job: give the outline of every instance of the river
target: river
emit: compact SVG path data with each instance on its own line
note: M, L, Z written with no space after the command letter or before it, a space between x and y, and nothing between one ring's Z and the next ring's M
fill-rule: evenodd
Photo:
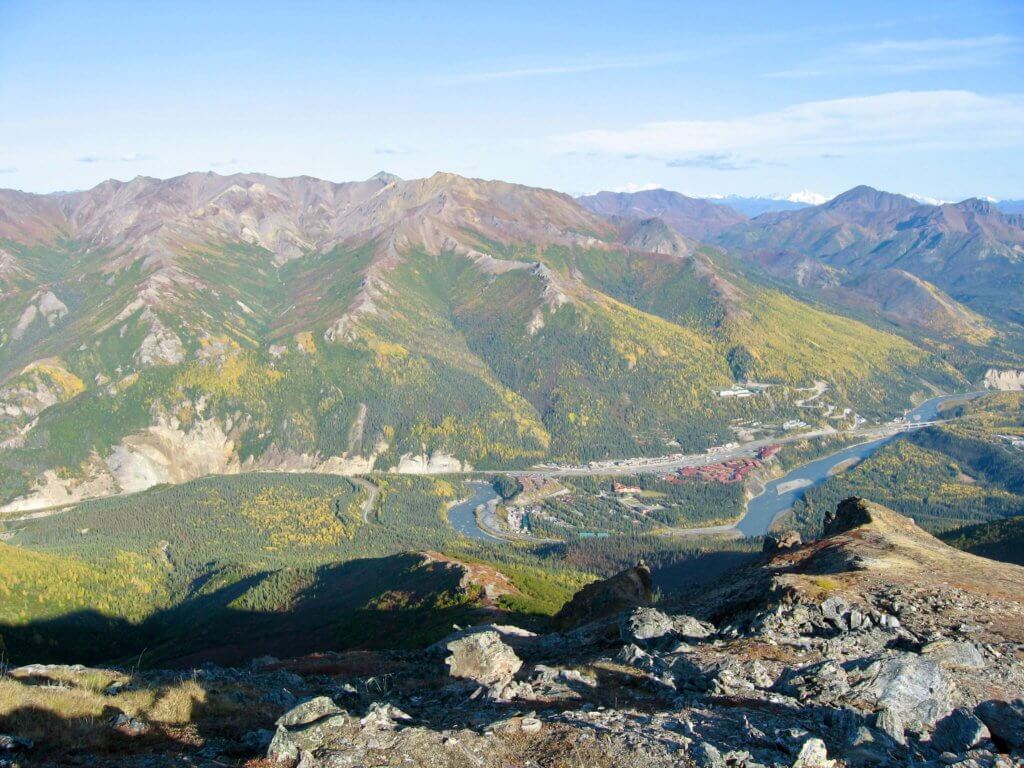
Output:
M762 493L748 501L745 515L732 527L720 527L723 532L735 529L748 538L766 534L775 520L786 511L811 488L821 484L833 474L846 470L868 457L900 434L896 434L848 447L795 468L785 475L768 483ZM504 541L480 528L477 522L476 510L479 505L496 503L499 497L490 483L475 481L468 483L475 489L472 497L451 507L448 513L449 522L455 530L471 538L487 541ZM939 396L924 402L906 413L908 423L936 421L941 405L952 400L969 399L985 393L973 392ZM686 529L677 531L675 535L687 535Z
M487 541L504 541L482 530L477 522L476 509L481 505L495 503L500 498L490 482L473 482L468 483L475 491L470 498L451 507L448 512L449 523L457 531L471 538Z
M809 489L821 484L833 474L833 470L844 471L858 463L898 436L893 435L849 447L810 462L794 469L782 477L768 483L763 492L748 502L746 514L734 527L745 536L750 537L766 534L777 517L789 510ZM948 401L976 397L984 392L937 396L908 411L906 415L907 422L928 422L936 419L941 405Z

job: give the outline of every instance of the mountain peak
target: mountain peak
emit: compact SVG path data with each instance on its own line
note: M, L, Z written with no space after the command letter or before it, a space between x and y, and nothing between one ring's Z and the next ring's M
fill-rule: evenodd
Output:
M858 185L828 201L824 207L833 210L855 210L883 212L906 210L922 205L914 200L903 195L882 191L866 185Z
M602 192L578 198L579 203L589 210L602 215L645 219L660 218L685 237L703 240L717 235L728 228L747 220L745 216L732 208L707 200L688 197L680 193L663 189L654 189L635 192Z
M377 181L386 184L402 181L401 177L386 171L380 171L366 180L369 181Z

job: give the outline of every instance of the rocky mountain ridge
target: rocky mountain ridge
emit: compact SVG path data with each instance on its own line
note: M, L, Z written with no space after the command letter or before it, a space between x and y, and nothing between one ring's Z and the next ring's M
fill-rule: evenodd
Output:
M838 399L836 412L893 415L922 384L951 390L962 385L962 374L922 346L789 295L718 252L680 234L658 217L604 216L555 191L441 173L409 181L385 174L340 185L306 177L280 179L258 174L189 174L175 178L106 182L89 191L45 196L0 192L0 292L0 503L13 513L29 511L216 474L256 471L359 473L375 470L433 472L528 466L545 458L663 454L683 444L699 451L749 409L716 396L742 376L799 388L826 379Z
M248 670L206 668L190 678L209 692L188 736L138 705L131 692L182 679L164 672L129 676L70 668L27 667L10 671L0 683L28 699L34 694L32 680L59 681L73 693L88 675L110 681L99 696L111 714L90 726L106 734L107 746L82 755L96 765L171 765L186 756L197 765L237 765L265 750L267 765L346 766L371 764L487 767L549 760L605 766L797 766L807 768L908 764L970 768L1019 765L1024 757L1024 569L953 551L898 514L859 499L849 499L829 519L823 539L805 544L790 535L770 541L763 560L729 575L715 589L653 606L642 565L608 582L615 599L606 602L601 583L588 587L586 619L555 634L538 634L496 623L463 629L423 652L324 654L292 660L260 659ZM62 738L33 731L29 716L9 713L0 716L9 753L48 764L60 759ZM253 716L232 733L224 714L224 697L244 697Z
M605 214L638 218L659 216L682 235L717 243L767 271L830 302L879 315L902 326L983 344L993 337L986 318L1015 321L1016 305L1007 289L1020 284L1024 254L1024 231L1019 218L982 199L935 205L861 185L820 204L764 212L750 218L735 212L710 211L708 202L661 190L616 194L604 192L579 199L586 207Z

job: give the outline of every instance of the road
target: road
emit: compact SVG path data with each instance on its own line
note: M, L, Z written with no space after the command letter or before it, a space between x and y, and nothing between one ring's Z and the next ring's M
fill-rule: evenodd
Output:
M596 464L577 466L540 467L535 469L507 472L506 474L521 476L534 475L553 477L564 477L594 475L604 476L670 472L685 467L696 467L712 465L731 459L753 457L761 447L824 437L843 437L865 441L869 441L923 428L941 422L935 421L924 421L904 424L888 424L881 426L842 431L827 429L802 432L780 437L752 441L731 449L724 449L713 452L677 456L655 457L648 459L624 459L615 464Z
M374 506L379 495L379 488L375 485L364 478L352 475L349 479L355 484L367 491L367 498L362 505L362 519L364 523L368 524L370 515L373 510Z

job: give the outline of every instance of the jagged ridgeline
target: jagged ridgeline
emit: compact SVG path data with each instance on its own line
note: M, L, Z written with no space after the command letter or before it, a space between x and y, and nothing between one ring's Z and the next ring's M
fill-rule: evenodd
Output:
M363 182L338 184L307 178L192 174L172 179L107 182L89 191L46 196L0 192L0 500L14 509L38 508L212 474L281 469L354 473L378 469L409 471L523 467L544 460L665 453L679 445L694 451L728 439L731 419L807 417L786 398L722 399L715 392L747 379L797 387L825 381L837 402L867 416L897 414L915 392L963 385L964 377L933 351L881 322L857 320L786 292L718 251L703 248L657 220L630 220L600 215L553 191L442 174L408 182L383 174Z

